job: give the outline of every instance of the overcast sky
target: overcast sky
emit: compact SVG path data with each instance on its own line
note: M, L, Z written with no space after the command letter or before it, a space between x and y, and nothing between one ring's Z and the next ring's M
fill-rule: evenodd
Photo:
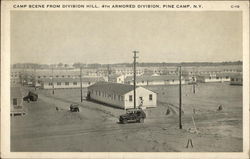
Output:
M138 62L206 62L229 61L242 60L242 21L241 12L198 12L152 11L148 12L142 11L119 12L115 11L110 12L104 11L34 11L13 11L11 14L11 63L17 63L24 62L45 63L49 64L54 63L72 63L76 62L91 63L113 63L132 62L132 50L140 50Z

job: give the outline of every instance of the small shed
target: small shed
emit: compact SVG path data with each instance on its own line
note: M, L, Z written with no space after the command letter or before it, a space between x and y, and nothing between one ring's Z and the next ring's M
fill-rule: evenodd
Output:
M11 106L10 112L11 110L10 114L11 116L18 115L24 115L25 113L23 106L23 97L21 92L20 87L11 87L11 91L10 98L11 96L10 100Z

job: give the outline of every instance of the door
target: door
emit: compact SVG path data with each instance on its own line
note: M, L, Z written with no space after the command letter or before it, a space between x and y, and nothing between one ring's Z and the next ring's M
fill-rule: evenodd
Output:
M143 105L143 100L144 102L143 97L139 97L139 107L140 109Z

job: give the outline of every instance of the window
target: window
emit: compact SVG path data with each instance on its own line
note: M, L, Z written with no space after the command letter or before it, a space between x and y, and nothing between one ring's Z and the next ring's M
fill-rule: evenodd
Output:
M133 101L133 99L132 95L129 95L129 101Z
M69 85L69 82L65 82L65 85Z
M152 94L149 94L149 99L150 101L154 99L153 98Z
M77 85L77 82L73 82L73 85Z
M61 82L57 82L57 85L61 85Z
M114 93L114 100L116 100L116 95Z
M13 105L17 105L17 99L15 98L13 98Z
M49 82L49 86L52 86L52 82Z

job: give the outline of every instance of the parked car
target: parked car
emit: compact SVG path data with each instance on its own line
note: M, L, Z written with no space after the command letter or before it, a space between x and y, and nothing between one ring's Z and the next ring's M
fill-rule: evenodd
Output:
M28 95L23 98L23 100L28 102L31 101L37 101L38 99L38 95L36 93L29 91Z
M70 111L73 112L79 112L79 105L77 104L71 104L70 107Z
M145 118L146 118L146 116L145 112L141 109L128 109L126 113L126 114L121 115L119 118L120 123L124 123L123 124L130 122L138 122L143 123Z

